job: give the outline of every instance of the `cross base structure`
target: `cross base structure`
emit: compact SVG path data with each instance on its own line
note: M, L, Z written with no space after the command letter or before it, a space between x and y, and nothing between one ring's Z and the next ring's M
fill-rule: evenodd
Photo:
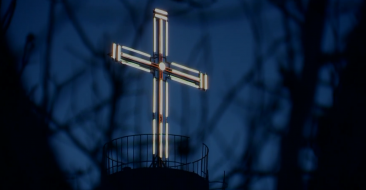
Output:
M144 52L114 43L112 45L112 52L110 56L116 62L153 74L152 119L152 134L133 135L117 138L105 144L103 148L103 158L102 183L105 188L112 189L161 189L165 190L178 189L209 190L208 169L208 158L209 148L202 143L201 158L192 162L188 162L188 154L181 150L189 150L189 137L170 134L168 118L169 114L169 86L168 79L177 82L205 91L208 89L208 75L199 71L167 60L168 54L168 13L160 9L154 9L153 14L153 51L152 56Z
M161 161L162 167L157 166L158 160L152 161L158 157L151 157L152 149L144 144L152 141L152 134L144 134L142 135L133 135L117 138L105 144L103 148L103 157L102 184L105 189L156 189L163 190L180 189L209 190L208 165L208 158L209 148L204 144L202 144L201 157L193 162L188 162L188 154L181 154L180 149L189 149L189 137L170 134L168 137L171 143L170 148L172 153L169 160ZM152 163L156 163L155 167Z

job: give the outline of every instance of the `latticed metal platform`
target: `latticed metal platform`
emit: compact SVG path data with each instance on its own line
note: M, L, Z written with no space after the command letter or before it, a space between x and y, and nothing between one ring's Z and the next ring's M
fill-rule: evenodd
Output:
M118 188L131 189L138 187L143 188L147 187L150 189L167 189L181 187L178 189L208 189L209 180L208 179L208 158L209 148L204 144L202 144L201 157L197 160L190 162L188 161L189 137L170 134L166 137L163 133L163 139L168 138L169 148L164 150L167 157L161 159L163 163L162 167L158 167L155 163L159 157L153 155L153 149L152 144L153 138L153 134L140 134L121 137L113 140L105 144L103 148L103 171L104 181L110 189ZM157 134L155 138L159 138Z
M154 158L152 148L153 134L140 134L138 135L133 135L121 137L113 140L105 144L103 148L103 156L104 170L105 174L110 175L114 173L130 169L154 167L154 161L158 158ZM202 144L201 154L201 158L192 162L188 162L187 152L189 148L189 137L180 135L168 134L169 143L168 158L163 158L164 167L174 169L184 170L195 173L204 178L208 179L208 158L209 148L204 144ZM166 139L165 134L163 134L163 138Z

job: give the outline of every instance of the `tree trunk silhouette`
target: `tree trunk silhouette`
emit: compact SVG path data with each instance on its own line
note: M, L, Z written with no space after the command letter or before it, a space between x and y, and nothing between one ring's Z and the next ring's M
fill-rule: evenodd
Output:
M278 178L278 189L302 189L303 185L302 178L302 172L298 162L299 149L304 145L303 131L303 127L310 115L314 100L314 95L318 77L318 71L321 65L320 60L322 39L327 1L323 1L311 0L308 5L305 15L305 21L302 28L302 33L301 40L304 58L303 61L303 68L301 74L296 80L288 78L284 79L288 86L291 94L292 107L287 134L283 138L281 144L281 167Z
M0 185L0 189L71 189L67 183L65 178L61 170L58 165L49 145L48 139L49 135L49 128L45 121L47 120L44 114L39 112L41 109L28 99L27 95L20 82L19 74L16 69L16 63L3 36L1 34L0 39L0 86L1 90L0 97L0 142L1 158L0 165L2 177Z
M358 24L349 35L347 39L347 47L344 55L344 59L348 64L341 74L339 85L335 91L333 101L333 106L324 117L319 120L319 133L316 141L320 151L318 157L319 168L315 173L314 179L310 184L310 189L366 189L366 185L364 181L366 177L365 171L366 167L365 161L366 157L365 151L366 147L366 122L364 118L366 114L366 63L366 36L366 4L364 3L360 12L362 14ZM338 64L342 61L338 59Z

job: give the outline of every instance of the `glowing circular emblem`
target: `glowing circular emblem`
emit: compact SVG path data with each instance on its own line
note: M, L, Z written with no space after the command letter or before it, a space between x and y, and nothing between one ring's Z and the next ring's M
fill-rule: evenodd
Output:
M159 65L160 70L164 71L166 67L164 63L162 62L160 62Z

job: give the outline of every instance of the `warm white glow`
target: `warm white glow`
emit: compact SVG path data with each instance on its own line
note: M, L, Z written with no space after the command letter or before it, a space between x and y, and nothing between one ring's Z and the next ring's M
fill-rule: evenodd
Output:
M205 85L205 90L209 89L208 88L208 78L207 74L204 75L204 80L205 84L204 87Z
M168 111L168 83L166 80L165 85L166 83L165 92L166 92L165 95L165 101L166 99L165 106L166 104L165 108L166 107L165 111L166 119L168 116L169 111L168 113L169 109Z
M162 71L164 71L166 67L164 63L165 62L160 62L159 65L159 69Z
M170 76L170 78L174 81L182 83L196 88L199 88L199 86L194 83L187 81L181 79L173 76Z
M116 61L119 61L117 62L121 61L121 47L119 44L117 47L117 51L116 56L117 54Z
M154 76L153 81L153 112L155 115L156 109L156 79Z
M159 21L159 29L160 27L159 32L159 54L162 54L163 52L163 22L160 18Z
M200 73L200 88L203 89L203 75L204 74Z
M168 21L167 20L169 19L165 16L160 15L158 14L153 15L157 18L164 20Z
M184 73L180 71L171 69L172 70L172 74L173 73L186 77L196 81L199 81L199 78L188 74Z
M122 53L122 57L124 57L135 61L149 65L151 64L151 62L138 57L134 56L124 53Z
M165 43L166 47L165 45L166 56L168 56L168 22L166 22L166 30L165 34L166 40L165 38Z
M169 156L168 151L169 146L168 139L168 124L166 121L166 135L165 133L166 140L165 138L166 142L165 147L166 148L165 157L168 158L168 154Z
M153 153L155 156L155 148L156 144L155 146L156 140L156 122L155 117L152 122L154 123L152 123L153 129Z
M139 65L132 62L127 61L123 60L122 59L122 64L123 64L136 68L146 72L150 72L150 69L144 68Z
M122 46L122 49L124 49L137 53L147 57L150 58L150 55L144 52L137 50L124 46Z
M186 67L182 65L178 64L174 62L172 62L171 65L184 69L188 71L190 71L198 74L199 72L199 71Z
M154 12L155 11L157 13L159 13L164 15L168 15L169 14L165 11L160 9L155 8Z
M116 45L114 42L112 45L112 56L110 56L114 59L116 59Z
M155 54L156 50L156 19L154 16L153 21L153 51Z
M162 152L163 148L162 143L162 135L163 134L159 133L159 145L160 143L159 150L159 155L161 159L162 157ZM159 126L159 130L161 133L162 129L162 123L160 123Z
M159 88L160 92L159 99L160 97L159 102L159 114L163 115L162 114L162 110L163 104L162 106L163 102L162 100L163 96L162 89L163 91L162 81L160 78L159 81L160 79L159 84L160 82Z

